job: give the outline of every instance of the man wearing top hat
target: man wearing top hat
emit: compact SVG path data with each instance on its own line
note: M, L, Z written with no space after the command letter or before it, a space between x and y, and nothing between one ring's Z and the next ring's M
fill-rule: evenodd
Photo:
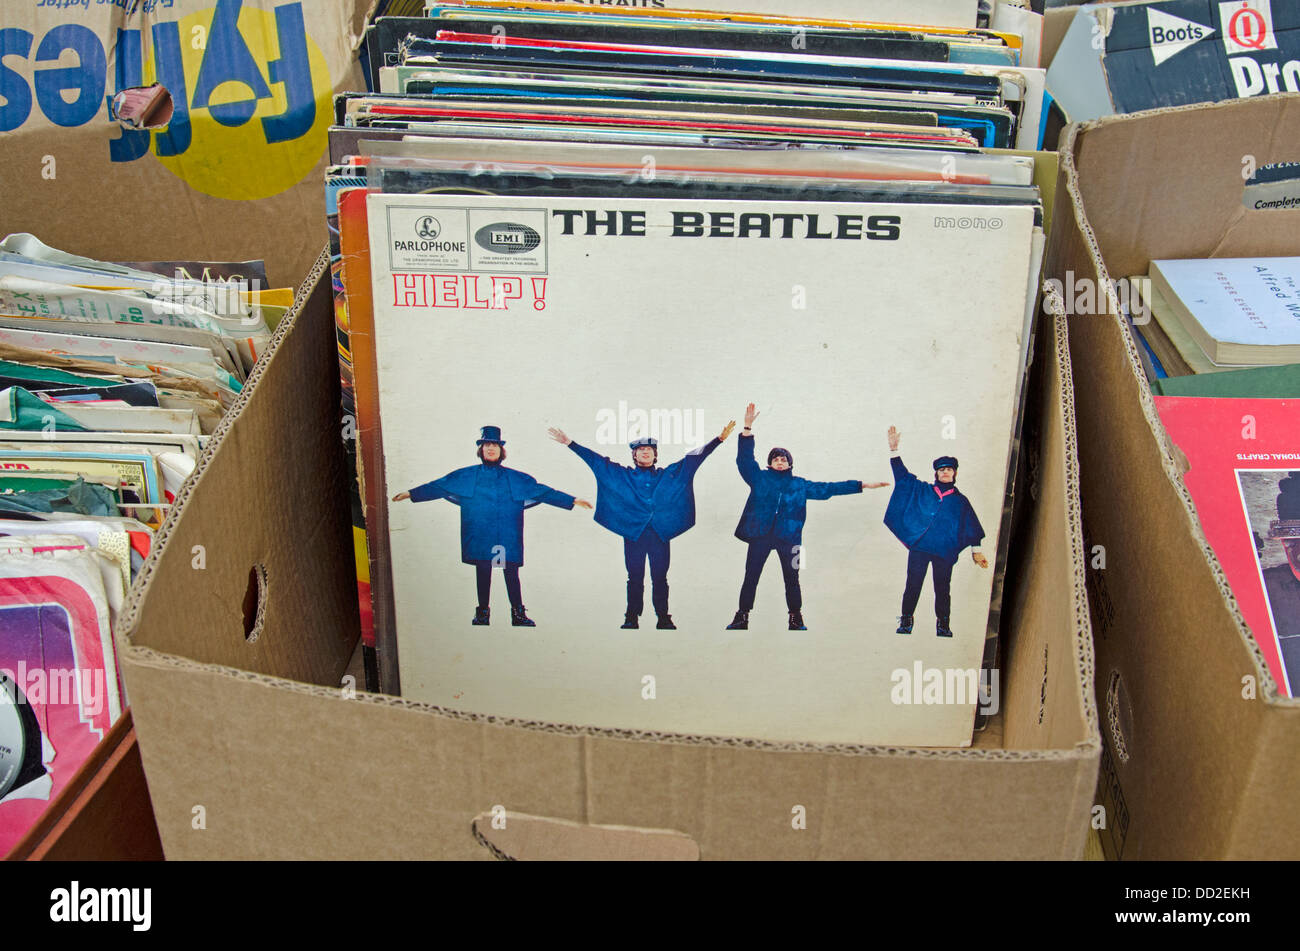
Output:
M896 482L883 522L909 550L907 573L898 634L912 634L915 610L927 571L932 571L935 598L936 634L941 637L953 637L950 627L951 602L950 585L952 572L961 551L982 542L984 532L969 501L955 485L958 463L955 457L943 456L934 460L934 483L923 482L907 470L898 454L900 434L892 425L888 431L888 440ZM976 547L972 552L972 560L982 568L988 568L988 560Z
M573 441L562 430L550 428L550 437L570 448L591 468L597 483L596 522L623 538L627 573L627 606L622 629L637 629L644 605L644 577L647 560L650 568L653 606L657 616L656 629L676 630L669 611L667 573L670 561L670 541L695 524L693 480L700 465L734 429L734 419L712 441L686 454L683 459L664 468L657 467L657 439L646 437L630 442L634 465L622 465Z
M536 623L528 617L522 600L519 570L523 563L523 513L525 509L543 503L571 510L576 506L591 509L591 504L537 482L531 475L503 466L506 456L505 443L499 426L484 426L476 443L480 464L456 470L441 478L395 495L393 501L410 500L417 502L445 499L460 507L462 562L476 566L478 603L472 625L490 624L491 568L502 567L510 604L512 626L534 627Z
M802 614L802 595L799 578L800 555L807 500L820 500L885 487L889 483L852 480L836 482L816 482L793 475L793 454L787 449L775 447L767 455L767 469L760 469L755 457L752 427L758 415L754 403L749 403L745 412L745 425L737 443L737 468L751 490L735 532L736 537L747 543L748 549L738 609L727 630L748 630L749 613L753 608L759 579L770 554L776 553L782 569L790 630L807 630Z

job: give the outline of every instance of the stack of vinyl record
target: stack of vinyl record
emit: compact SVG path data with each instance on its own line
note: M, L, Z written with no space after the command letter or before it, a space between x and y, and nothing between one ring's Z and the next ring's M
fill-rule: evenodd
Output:
M552 723L790 742L968 745L988 633L996 633L998 574L1007 557L1004 519L1044 237L1037 157L1044 103L1042 70L1022 62L1023 37L995 31L684 11L597 14L569 4L479 1L374 22L366 39L376 92L339 97L327 180L346 409L358 432L357 536L361 598L384 690L454 709Z
M263 262L103 262L47 246L33 235L19 233L0 240L0 613L0 855L9 852L62 790L127 706L113 644L120 609L152 546L153 535L193 470L205 441L238 398L249 373L270 340L272 328L293 302L291 288L267 288ZM199 546L193 567L204 569L206 555Z

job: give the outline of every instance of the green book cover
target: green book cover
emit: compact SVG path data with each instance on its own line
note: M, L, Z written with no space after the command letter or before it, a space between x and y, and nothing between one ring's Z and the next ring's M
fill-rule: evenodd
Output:
M1244 398L1300 398L1300 364L1285 364L1164 378L1151 381L1152 392L1157 395L1178 396Z

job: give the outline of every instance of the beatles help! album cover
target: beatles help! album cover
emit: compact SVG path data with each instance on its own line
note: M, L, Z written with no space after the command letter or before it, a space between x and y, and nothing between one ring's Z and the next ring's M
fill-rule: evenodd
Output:
M375 618L395 628L402 696L461 711L561 724L788 742L950 746L969 745L1024 361L1035 234L1033 207L982 206L985 230L952 227L957 208L917 204L372 194L368 199L379 423L359 436L382 450L382 497L388 530L370 541L392 601Z

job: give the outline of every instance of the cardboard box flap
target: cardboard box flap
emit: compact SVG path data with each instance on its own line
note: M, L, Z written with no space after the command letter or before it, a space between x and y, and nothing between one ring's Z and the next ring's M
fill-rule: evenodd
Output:
M322 254L240 395L214 433L193 475L182 487L123 610L119 630L127 632L128 649L180 653L198 663L215 664L315 683L338 684L359 635L342 436L339 429L337 353L331 328L315 326L312 334L291 334L303 314L333 313L327 259ZM273 411L249 414L248 405L255 389ZM202 618L207 635L192 637L196 616Z
M1008 634L1008 657L1004 679L1006 704L1005 739L1007 748L1078 748L1097 752L1100 742L1097 713L1092 690L1094 660L1084 574L1085 557L1078 499L1079 475L1075 453L1074 398L1064 315L1047 315L1034 372L1045 389L1041 411L1055 415L1055 425L1044 425L1036 456L1042 465L1030 490L1037 495L1029 529L1016 541L1025 548L1019 557L1024 575L1016 591L1023 596L1012 615L1019 621ZM1063 608L1071 613L1070 629L1078 633L1073 639L1064 637L1059 615ZM1060 512L1066 512L1068 530L1062 533L1056 523Z
M1083 209L1101 255L1113 280L1146 273L1151 259L1264 256L1296 251L1296 235L1300 227L1300 209L1254 209L1243 205L1243 190L1250 172L1272 162L1300 161L1300 97L1299 93L1210 105L1196 105L1101 119L1071 128L1061 146L1078 178L1077 194L1087 196ZM1168 169L1166 174L1126 174L1127 169ZM1196 142L1195 150L1185 148L1188 141Z
M491 859L471 827L480 814L543 816L573 823L675 831L693 838L705 859L990 858L1068 858L1081 854L1096 769L1096 757L1032 751L879 750L850 755L751 748L742 741L712 746L529 727L419 708L398 699L252 677L159 655L132 651L130 682L136 707L154 712L139 728L158 823L168 858L410 858ZM216 709L221 721L201 737L178 724L211 723ZM195 827L195 804L203 806L206 828Z

